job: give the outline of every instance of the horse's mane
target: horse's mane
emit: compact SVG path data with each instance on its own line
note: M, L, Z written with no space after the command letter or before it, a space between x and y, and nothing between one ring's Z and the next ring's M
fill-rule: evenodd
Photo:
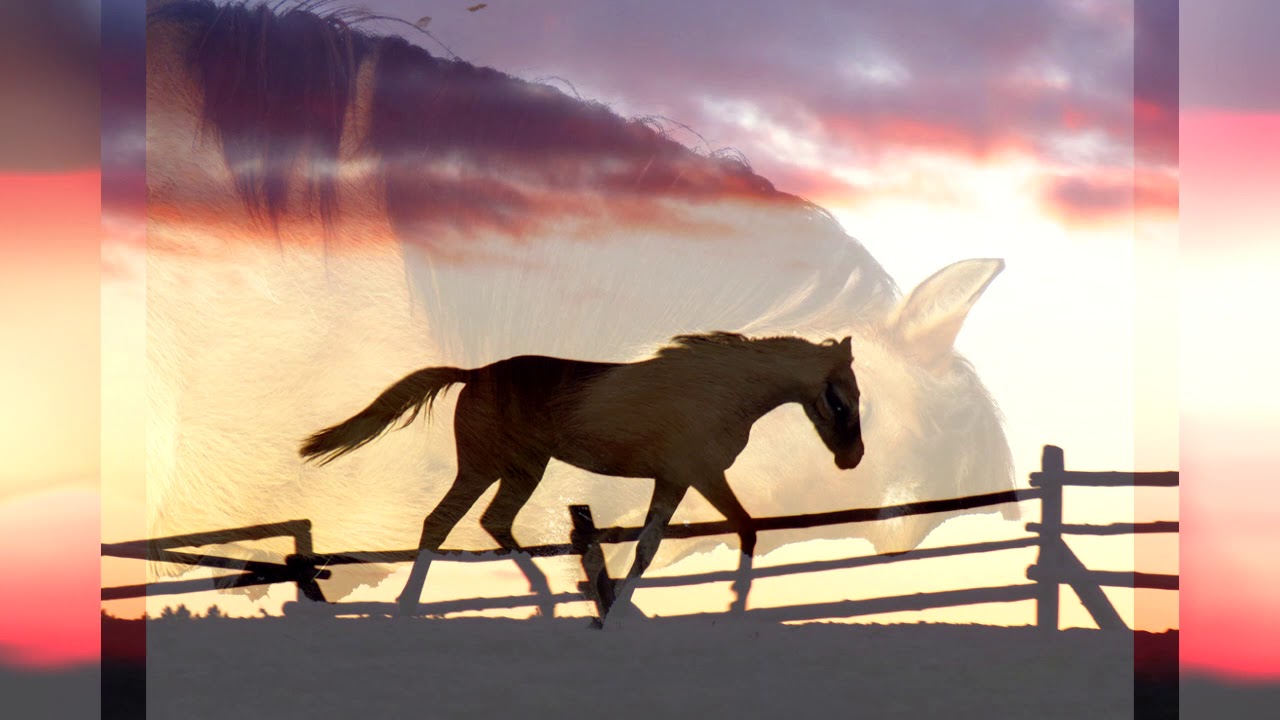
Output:
M377 156L385 182L388 215L400 225L425 214L499 223L521 215L535 200L524 191L531 186L622 195L671 194L687 197L732 195L812 205L776 190L769 181L753 172L741 154L723 151L704 156L672 139L653 118L625 119L601 104L574 98L548 85L529 82L457 59L438 57L398 36L368 33L362 26L386 18L316 0L282 8L283 2L215 4L214 0L172 0L148 11L148 27L174 22L189 32L185 61L204 95L201 123L216 133L239 192L251 211L275 221L286 211L290 175L310 166L306 187L327 225L338 210L333 169L336 165L362 62L375 59L371 115L363 147ZM476 178L456 177L456 164L481 169ZM432 162L454 165L454 174L431 175Z
M776 336L752 338L739 333L716 331L703 333L676 335L663 347L656 352L656 357L668 357L691 351L696 352L704 352L708 350L725 349L767 350L782 346L792 346L797 348L834 347L837 341L829 339L817 345L797 336Z

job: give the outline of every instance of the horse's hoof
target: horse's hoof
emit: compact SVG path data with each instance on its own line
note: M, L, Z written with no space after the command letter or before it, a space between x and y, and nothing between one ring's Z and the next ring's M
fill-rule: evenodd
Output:
M610 607L603 621L611 630L619 630L643 621L650 617L631 601L618 601Z
M588 629L601 630L603 629L603 621L599 618L592 618L588 626Z

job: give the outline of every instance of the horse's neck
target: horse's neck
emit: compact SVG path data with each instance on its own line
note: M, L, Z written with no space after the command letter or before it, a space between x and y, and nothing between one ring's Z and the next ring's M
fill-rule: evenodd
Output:
M740 400L739 411L753 422L779 406L793 402L802 402L807 395L805 379L809 374L803 361L783 356L776 356L766 353L747 353L743 363L743 375L746 382L740 383L737 394Z

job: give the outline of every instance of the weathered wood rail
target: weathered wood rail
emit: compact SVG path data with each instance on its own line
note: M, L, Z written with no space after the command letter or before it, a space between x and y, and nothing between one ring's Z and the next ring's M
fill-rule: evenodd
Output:
M1039 548L1037 560L1025 570L1030 583L782 607L746 609L746 616L772 621L812 620L998 602L1036 601L1036 624L1047 630L1058 630L1060 586L1071 587L1102 630L1126 629L1125 623L1100 588L1105 586L1167 590L1178 590L1178 576L1140 572L1093 571L1086 568L1064 540L1065 535L1119 535L1179 532L1177 521L1083 525L1062 523L1065 487L1178 487L1178 472L1086 472L1066 470L1061 448L1045 445L1041 470L1031 474L1031 488L952 499L925 501L882 508L869 508L756 519L757 532L810 528L880 520L891 517L972 509L1038 499L1042 509L1040 521L1026 524L1030 537L903 552L753 569L752 579L818 572L1031 547ZM294 521L104 545L102 555L236 570L240 573L196 580L177 580L102 589L102 601L291 582L298 588L298 602L286 603L286 613L323 611L341 615L395 614L394 603L326 602L318 581L330 577L329 567L348 564L413 562L418 549L314 553L309 520ZM440 615L453 612L502 609L590 600L602 618L613 604L616 580L608 576L602 545L636 541L642 527L596 528L588 505L570 506L573 528L569 543L527 546L520 551L536 557L579 556L585 577L576 593L558 593L548 598L531 595L497 598L482 598L420 604L417 614ZM281 564L175 551L184 548L285 536L294 538L294 552ZM735 571L639 579L636 588L688 586L735 580ZM727 520L668 526L664 539L680 539L732 534L737 531ZM468 551L442 550L439 554L457 562L502 559L510 550Z

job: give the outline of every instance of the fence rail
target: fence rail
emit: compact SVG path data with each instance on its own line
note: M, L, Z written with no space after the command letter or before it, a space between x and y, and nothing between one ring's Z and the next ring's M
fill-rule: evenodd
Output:
M1083 487L1179 487L1179 473L1175 471L1147 472L1127 472L1105 471L1100 472L1080 471L1063 471L1044 470L1030 474L1031 486L1057 485Z
M753 521L758 532L831 526L922 514L965 510L1036 499L1041 503L1041 521L1025 525L1033 537L752 569L751 579L783 576L1032 547L1038 548L1038 558L1025 570L1030 583L793 606L747 609L745 616L773 621L810 620L998 602L1036 601L1038 626L1047 630L1058 630L1060 586L1072 587L1101 629L1126 629L1125 624L1100 588L1106 587L1178 590L1178 575L1087 570L1063 539L1063 535L1119 535L1178 532L1178 522L1118 523L1107 525L1065 524L1061 521L1065 487L1178 487L1178 472L1131 473L1066 471L1061 448L1050 445L1044 448L1041 471L1031 473L1031 488L884 507L762 518ZM103 601L280 583L296 583L299 601L285 604L286 614L318 611L341 615L395 614L394 603L350 602L327 604L318 582L332 576L327 567L350 564L413 562L419 550L313 552L310 521L296 520L234 529L102 545L102 555L235 570L240 573L196 580L180 580L102 589ZM602 545L636 541L642 527L595 528L588 505L570 506L573 529L569 543L528 546L519 551L537 557L580 556L586 580L579 583L579 593L468 599L419 604L418 614L439 615L453 612L504 609L590 600L602 618L613 604L616 581L607 574ZM177 551L173 549L270 538L293 537L295 550L280 564ZM736 580L737 572L727 571L694 575L637 579L636 588L691 586ZM683 539L737 533L728 520L668 526L663 539ZM510 550L469 551L441 550L437 554L456 561L487 561L510 556Z

